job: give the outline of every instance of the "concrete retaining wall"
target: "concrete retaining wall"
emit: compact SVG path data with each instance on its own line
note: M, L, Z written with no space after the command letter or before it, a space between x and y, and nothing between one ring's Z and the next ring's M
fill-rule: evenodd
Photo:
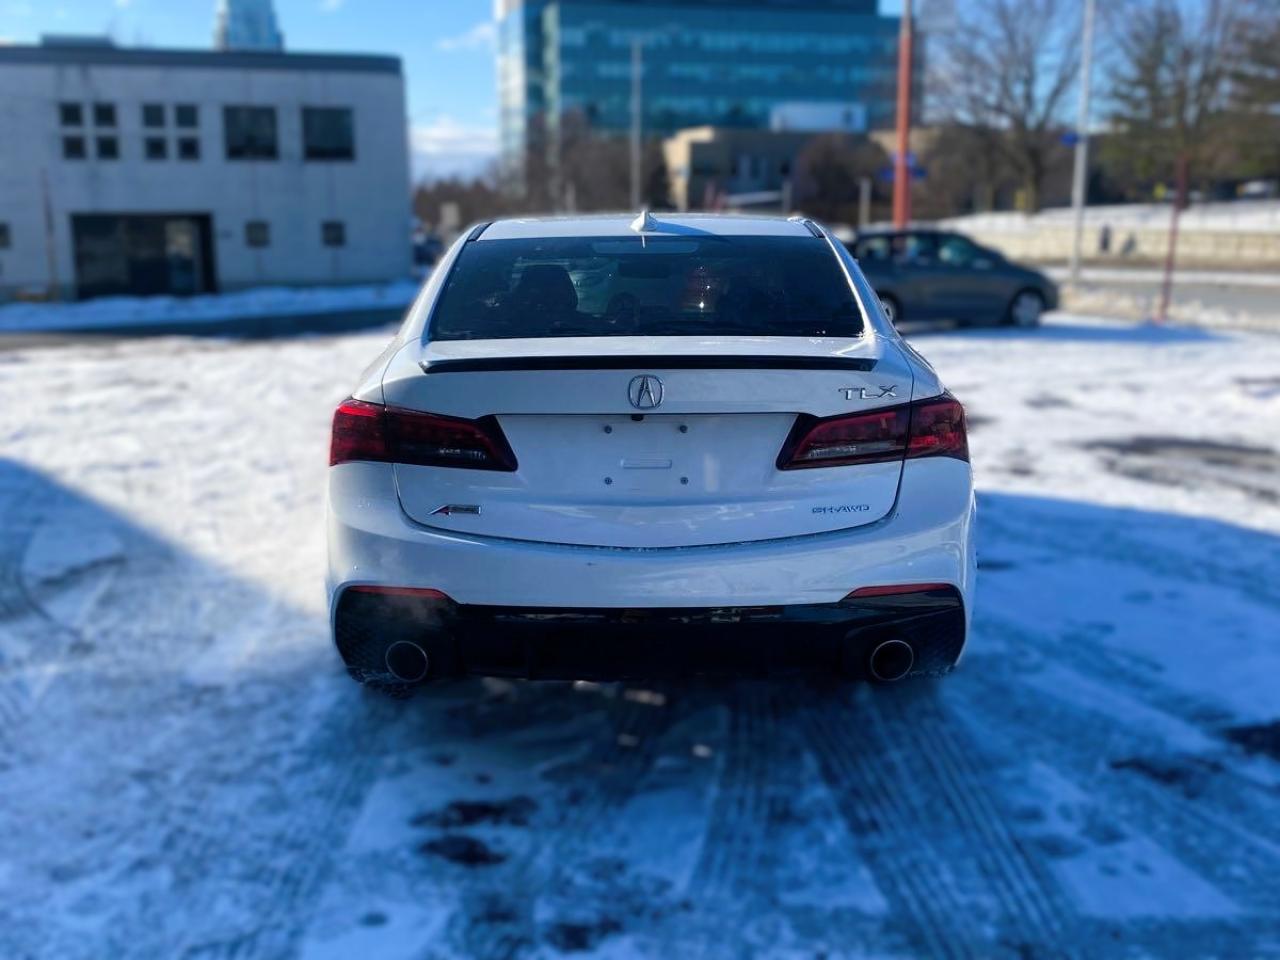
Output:
M1280 269L1280 201L1251 201L1197 205L1184 212L1180 221L1178 260L1182 266L1225 267L1237 269ZM1166 255L1171 208L1167 203L1089 208L1086 214L1082 253L1090 262L1116 264L1161 262ZM1031 216L1014 213L981 214L947 220L943 223L1012 258L1045 263L1068 261L1073 244L1073 227L1070 209L1053 209ZM1100 238L1105 225L1111 232L1109 253L1100 250Z
M1181 265L1243 269L1271 267L1280 270L1280 233L1232 233L1180 231L1178 246L1178 260ZM1074 234L1070 228L1041 227L1024 231L990 230L972 230L964 231L980 243L995 248L1012 259L1044 263L1063 262L1070 258ZM1100 227L1087 227L1084 232L1083 255L1090 262L1123 264L1160 262L1165 257L1168 243L1168 230L1112 228L1110 254L1101 253L1099 243ZM1132 250L1126 254L1120 253L1131 238Z

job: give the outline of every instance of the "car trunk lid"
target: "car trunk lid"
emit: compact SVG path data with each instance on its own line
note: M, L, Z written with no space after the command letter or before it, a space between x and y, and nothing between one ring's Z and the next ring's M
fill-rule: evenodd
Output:
M454 532L539 542L622 548L664 548L736 543L822 533L874 523L893 509L902 461L798 470L779 470L778 456L798 418L851 414L904 403L911 398L910 369L892 344L870 335L854 340L763 337L606 337L440 342L392 364L383 385L388 406L469 419L495 417L519 464L514 472L399 464L395 468L400 501L407 515L420 524Z

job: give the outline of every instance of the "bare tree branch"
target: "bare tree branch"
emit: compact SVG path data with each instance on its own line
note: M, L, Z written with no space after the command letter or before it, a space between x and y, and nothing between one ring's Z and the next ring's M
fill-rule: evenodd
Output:
M950 0L935 0L928 17L945 17L948 27L930 35L931 84L928 102L947 120L984 132L989 148L1002 154L1020 176L1026 208L1037 209L1056 143L1055 131L1062 123L1068 95L1075 85L1079 65L1080 33L1078 4L1064 0L970 0L961 10Z

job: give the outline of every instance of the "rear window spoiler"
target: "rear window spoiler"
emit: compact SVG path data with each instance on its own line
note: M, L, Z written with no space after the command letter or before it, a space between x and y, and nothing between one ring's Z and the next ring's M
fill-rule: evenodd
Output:
M592 369L627 370L643 368L661 369L740 370L813 370L872 371L877 363L874 359L832 356L768 356L630 355L626 356L557 356L501 357L421 361L420 366L426 374L480 372L592 370Z

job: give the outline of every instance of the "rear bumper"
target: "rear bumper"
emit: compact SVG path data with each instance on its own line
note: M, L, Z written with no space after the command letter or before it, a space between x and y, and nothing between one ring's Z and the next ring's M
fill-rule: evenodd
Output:
M946 457L908 461L902 473L897 501L887 518L861 527L802 537L717 546L636 549L572 546L456 534L415 524L399 507L392 465L358 462L329 469L328 531L330 611L342 590L354 584L433 588L466 605L593 608L773 606L836 603L857 588L887 584L949 583L967 597L973 581L974 561L971 537L974 505L969 464Z
M811 631L794 625L832 621L847 633L854 615L841 604L854 589L890 584L947 584L955 589L960 615L958 657L967 631L975 569L972 534L974 509L969 464L944 457L909 461L904 468L897 502L887 518L861 528L782 540L696 548L622 549L567 546L452 534L413 523L400 508L390 464L349 463L330 469L328 519L330 613L336 639L343 600L353 586L387 586L434 589L448 596L469 617L479 609L531 612L524 620L494 613L505 629L526 628L534 614L576 617L592 643L633 647L661 642L670 625L717 616L716 611L731 611L733 630L713 631L714 640L698 641L705 652L740 644L759 635L767 648L803 644ZM478 655L461 657L468 670L480 661ZM466 632L466 644L484 632ZM640 614L653 616L646 627Z
M386 651L391 644L408 640L427 652L431 678L472 674L540 679L619 679L705 676L771 676L811 673L866 679L872 650L887 639L904 640L914 650L910 676L940 676L953 669L964 643L965 613L959 591L949 587L920 593L846 600L836 604L729 608L564 609L462 605L444 596L383 595L356 588L343 592L335 612L335 642L345 662L357 679L379 682L394 681L386 666Z

